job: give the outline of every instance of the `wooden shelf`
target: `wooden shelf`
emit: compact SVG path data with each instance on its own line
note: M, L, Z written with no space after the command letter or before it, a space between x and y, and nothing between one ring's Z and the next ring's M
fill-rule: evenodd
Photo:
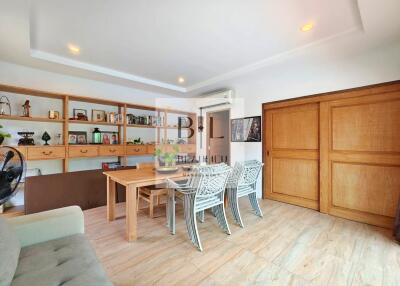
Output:
M0 115L0 119L5 120L11 120L61 123L62 127L63 141L64 145L55 145L45 146L41 145L31 146L19 146L17 147L24 155L27 160L63 160L63 172L68 172L70 158L89 157L118 156L121 164L126 165L128 156L152 155L155 148L160 144L149 144L138 146L127 144L127 128L150 128L156 130L155 141L160 142L168 138L168 129L178 129L178 126L169 126L165 124L169 113L179 114L189 116L193 121L193 126L196 126L197 115L194 113L153 106L149 106L137 104L68 94L37 90L0 84L0 91L22 94L31 96L44 97L62 100L62 112L65 118L69 115L72 101L114 106L118 108L118 113L123 115L124 119L124 123L117 123L99 122L68 119L51 119L43 117L29 117ZM68 137L70 124L75 124L101 126L116 126L118 133L118 140L122 145L68 145ZM156 126L136 124L128 124L126 120L126 116L128 109L134 109L151 111L164 118L164 126ZM189 140L189 145L180 147L182 152L191 153L195 153L196 133ZM135 134L139 130L134 130Z
M149 125L135 124L129 124L125 125L128 127L139 128L162 128L164 127L156 126Z
M62 119L51 119L43 117L27 117L11 115L10 116L6 115L0 115L0 119L7 120L11 120L26 121L45 122L49 122L62 123L66 120Z
M118 123L100 122L91 121L77 120L69 120L67 121L71 124L83 124L96 125L100 125L117 126L123 126L123 123Z
M128 124L125 126L129 127L138 128L156 128L161 129L165 128L170 129L178 129L178 127L176 126L152 126L148 125L134 124ZM181 127L181 129L190 129L187 127Z

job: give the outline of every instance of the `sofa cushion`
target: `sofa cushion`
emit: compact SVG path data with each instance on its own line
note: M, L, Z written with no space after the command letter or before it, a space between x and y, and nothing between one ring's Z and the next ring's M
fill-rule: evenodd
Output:
M0 218L0 286L9 285L12 280L17 267L19 254L21 249L19 241L15 233L7 223L4 218Z
M19 259L19 263L13 280L11 285L28 285L33 286L37 285L44 286L55 286L62 285L66 286L79 285L112 285L108 279L97 259L95 253L90 244L83 234L74 235L29 246L22 248Z

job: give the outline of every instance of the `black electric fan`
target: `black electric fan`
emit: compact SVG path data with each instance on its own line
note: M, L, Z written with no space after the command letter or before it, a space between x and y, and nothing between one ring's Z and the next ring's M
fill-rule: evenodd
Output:
M16 194L18 190L17 188L24 176L26 167L25 162L22 155L19 151L12 147L2 146L0 149L0 206L7 202Z

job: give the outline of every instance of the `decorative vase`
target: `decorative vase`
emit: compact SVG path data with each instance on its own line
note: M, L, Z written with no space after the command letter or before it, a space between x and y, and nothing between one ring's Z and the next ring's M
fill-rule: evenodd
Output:
M44 145L49 145L48 142L51 138L49 134L47 132L46 130L42 136L42 140L46 142L45 143Z
M95 144L100 144L102 143L102 139L101 132L99 129L100 128L95 127L97 128L94 128L94 130L92 134L92 143Z

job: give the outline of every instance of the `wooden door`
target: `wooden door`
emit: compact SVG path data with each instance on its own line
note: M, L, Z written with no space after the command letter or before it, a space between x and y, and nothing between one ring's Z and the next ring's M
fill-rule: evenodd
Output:
M320 143L321 155L321 164L320 168L321 176L321 211L337 216L375 225L392 228L400 193L400 91L395 91L325 102L321 103L320 114L321 118L320 127L321 139ZM371 94L372 91L365 90L365 94Z
M268 110L264 110L264 124L265 128L264 139L265 160L266 166L264 170L264 197L301 206L318 210L319 208L319 103L301 105Z

